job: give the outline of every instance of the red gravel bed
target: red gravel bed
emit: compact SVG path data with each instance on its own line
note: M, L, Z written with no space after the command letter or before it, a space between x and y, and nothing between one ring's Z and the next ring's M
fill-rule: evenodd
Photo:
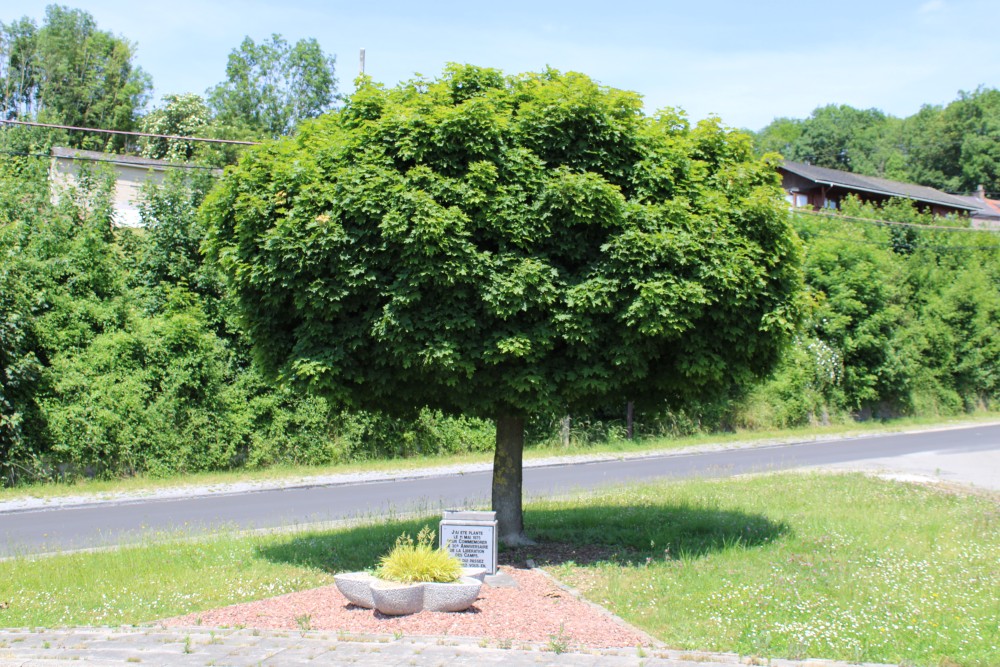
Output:
M297 630L303 629L298 619L308 616L308 629L335 631L351 634L400 634L406 636L445 636L483 638L498 641L542 642L557 641L571 647L607 648L650 645L647 636L560 588L541 572L501 565L501 570L514 577L518 588L496 588L484 585L476 602L466 612L446 613L426 611L407 616L395 617L383 615L376 611L357 607L347 601L333 585L163 620L163 626L202 626Z

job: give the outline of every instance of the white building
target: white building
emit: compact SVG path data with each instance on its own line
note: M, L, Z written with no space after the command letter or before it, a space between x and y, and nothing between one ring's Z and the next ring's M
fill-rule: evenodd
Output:
M58 147L53 147L51 153L53 158L50 170L50 181L52 185L53 200L56 200L67 187L76 185L79 179L81 170L86 165L110 165L114 170L116 179L113 197L113 219L116 226L131 227L141 226L138 202L142 186L151 181L156 184L162 183L169 168L190 168L190 166L161 160Z

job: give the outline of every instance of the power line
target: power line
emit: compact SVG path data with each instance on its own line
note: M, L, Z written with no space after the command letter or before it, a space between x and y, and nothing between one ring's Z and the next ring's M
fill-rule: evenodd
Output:
M259 142L206 138L172 135L167 135L137 132L78 127L24 121L0 119L0 122L17 125L48 128L122 135L157 138L176 140L243 145L259 145Z
M1000 230L971 228L972 227L957 227L917 223L909 223L879 219L871 219L845 215L837 213L829 213L804 209L796 209L792 212L797 214L808 215L830 219L857 222L882 226L898 226L918 229L954 232L967 232L997 234Z
M120 160L108 159L85 156L79 156L61 155L57 157L47 154L0 150L0 155L16 157L29 157L49 160L54 159L105 163L122 164ZM162 162L162 163L155 165L159 168L190 169L198 169L222 172L218 167L188 164ZM147 165L138 164L134 166L142 167Z
M802 239L807 243L813 238L819 238L828 239L840 242L862 245L869 245L887 248L894 248L901 244L897 243L877 241L862 239L856 239L809 231L807 238ZM995 244L987 245L926 245L922 243L918 243L913 246L913 250L983 250L1000 249L1000 245Z

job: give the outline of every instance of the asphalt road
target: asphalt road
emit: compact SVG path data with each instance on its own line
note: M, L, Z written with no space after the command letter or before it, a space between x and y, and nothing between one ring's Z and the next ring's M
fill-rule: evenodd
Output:
M254 529L317 523L423 509L487 506L490 493L490 471L421 478L392 477L359 483L318 485L187 497L104 502L62 507L0 511L0 556L97 547L142 540L164 533L194 534L227 528ZM524 492L527 499L629 482L667 478L714 477L806 467L877 467L900 471L916 468L955 481L967 481L989 487L996 483L1000 453L1000 425L985 425L956 429L777 445L526 468L524 472Z

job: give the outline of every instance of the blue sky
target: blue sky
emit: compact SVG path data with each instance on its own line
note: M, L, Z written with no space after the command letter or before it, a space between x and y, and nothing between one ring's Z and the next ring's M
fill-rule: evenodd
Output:
M203 92L223 79L227 55L247 36L259 40L277 32L290 41L312 36L337 59L341 92L351 92L358 69L358 50L365 47L367 74L390 86L415 74L436 76L447 62L467 62L515 73L552 67L583 72L606 85L640 92L649 112L667 106L681 107L695 120L715 113L728 125L758 130L777 116L806 117L815 107L832 103L879 109L898 116L911 115L924 103L943 104L980 85L1000 88L1000 0L881 0L826 2L791 2L716 0L640 2L634 0L559 2L509 0L502 2L405 2L393 0L322 1L318 0L177 0L150 2L131 0L81 0L64 4L91 12L100 27L137 43L137 63L152 75L157 93ZM47 2L19 0L0 9L0 22L27 15L41 22Z

